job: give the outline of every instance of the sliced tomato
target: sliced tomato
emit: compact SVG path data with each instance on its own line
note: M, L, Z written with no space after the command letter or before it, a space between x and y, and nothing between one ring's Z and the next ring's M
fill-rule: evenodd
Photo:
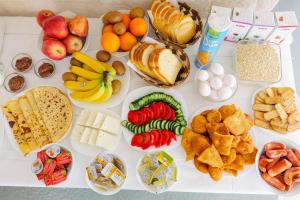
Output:
M172 140L173 138L176 142L177 140L176 136L174 132L170 131L172 134L171 133Z
M158 103L156 101L155 103L151 104L150 108L151 108L154 114L154 119L158 119L160 116L160 107Z
M172 121L176 120L176 114L174 109L172 108L171 107L172 112L172 116L170 118L171 122Z
M169 137L167 142L167 146L169 146L171 143L173 138L172 135L174 135L173 132L169 131L168 132L168 137Z
M144 150L150 147L151 145L151 135L148 133L143 133L144 137L145 135L144 140L142 146L141 146L143 150Z
M170 106L166 105L166 112L167 110L166 114L167 113L165 117L167 119L165 120L170 120L172 116L172 108Z
M136 134L132 137L131 144L133 146L141 147L142 143L143 145L144 135L142 134Z
M136 111L129 111L128 114L128 118L129 122L133 123L134 124L138 124L139 120L139 117Z
M162 130L162 137L163 135L162 145L166 145L169 139L169 134L167 130Z
M158 144L157 143L158 148L162 146L163 145L164 135L163 137L163 132L162 131L158 131L160 136L160 138Z
M159 102L160 110L160 117L161 119L165 119L166 111L165 104L163 102Z
M149 107L145 107L144 109L146 113L147 112L148 117L148 121L152 121L150 120L154 119L154 114L153 110Z
M154 134L155 138L154 141L154 145L157 149L158 144L159 146L160 138L160 132L156 130L154 130L153 129L152 134Z

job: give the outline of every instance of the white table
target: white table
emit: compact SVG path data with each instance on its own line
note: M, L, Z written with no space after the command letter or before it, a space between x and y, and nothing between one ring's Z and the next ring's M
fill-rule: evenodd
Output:
M230 193L265 194L271 194L267 189L260 185L254 166L246 174L237 177L227 176L223 177L219 182L214 182L206 175L200 173L196 170L191 162L185 162L185 154L181 147L179 147L169 152L176 160L179 170L178 182L172 189L172 191L192 192ZM19 52L26 52L33 56L34 61L44 57L40 50L37 47L37 41L40 30L34 18L18 17L0 17L6 24L6 30L2 53L0 60L12 71L10 64L12 57ZM18 186L41 187L44 185L37 181L35 176L31 173L30 166L31 163L13 149L5 136L3 141L0 141L0 186ZM191 69L191 74L184 84L176 88L184 97L189 108L189 118L196 110L210 106L217 107L221 105L220 103L215 104L204 100L199 96L193 87L193 80L196 69L193 65L193 61L198 44L193 47L186 50L189 55L192 64ZM130 148L122 138L119 146L115 152L124 158L127 162L128 176L124 189L135 190L143 190L143 187L139 185L135 175L135 168L137 160L143 154ZM83 188L88 187L85 181L85 167L91 158L87 157L75 152L76 163L74 163L73 176L68 177L67 181L54 187ZM67 71L69 59L62 61L56 62L56 66L57 72L53 78L49 79L41 79L34 75L33 69L24 75L28 81L27 88L38 85L45 84L53 84L63 88L63 86L60 76L61 72ZM235 103L239 106L246 112L251 113L251 99L253 92L261 86L254 85L246 85L240 84L236 95L226 103ZM294 80L290 49L289 44L282 47L283 73L282 83L294 87ZM220 50L216 61L222 63L225 67L227 71L232 71L233 65L234 45L230 43L224 42ZM99 28L98 19L89 19L91 37L89 50L99 50ZM146 85L147 84L131 71L131 85L130 90ZM269 138L275 135L271 135L260 133L256 133L255 137L257 145L260 146ZM14 96L1 87L0 92L0 105ZM71 147L68 136L61 142L67 146ZM300 136L292 135L288 138L300 141ZM120 113L121 109L121 105L111 109Z

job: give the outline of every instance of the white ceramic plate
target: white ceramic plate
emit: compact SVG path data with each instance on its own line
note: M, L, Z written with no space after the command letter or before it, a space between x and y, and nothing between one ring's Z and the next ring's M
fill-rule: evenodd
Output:
M146 20L147 26L147 31L144 36L140 38L139 36L138 40L139 42L144 41L144 40L147 36L149 31L150 26L149 25L148 16L147 18L146 12L144 18ZM119 57L123 57L128 56L129 52L129 51L126 52L122 51L118 51L111 54L114 56ZM100 30L99 34L100 42L102 37L102 32L104 25L102 21L102 17L103 18L105 14L103 14L99 19L100 23L99 32ZM128 13L129 15L130 10L116 10L122 13ZM100 48L103 49L101 42L100 43Z
M192 119L197 115L203 112L204 111L213 109L217 109L222 106L223 104L218 104L216 105L211 106L203 107L194 113L189 120L192 122ZM244 166L244 170L238 171L238 176L240 176L246 174L248 171L254 167L253 163L252 165L246 165ZM255 143L256 148L258 148L258 144L257 146L256 141L254 131L253 132L254 127L252 127L248 133L252 138L254 145ZM228 176L233 177L233 176L225 172L223 174L224 176ZM230 103L226 104L224 104L225 105L229 105ZM238 107L238 105L235 106Z
M298 183L296 183L290 192L284 192L280 190L277 189L266 182L261 176L261 174L258 165L260 157L264 152L264 144L258 152L257 151L256 159L255 163L256 173L259 178L261 184L265 186L264 187L272 192L277 195L284 196L294 196L300 194L300 184ZM285 138L280 137L272 137L272 139L268 139L270 140L265 143L266 144L273 141L279 142L285 144L287 148L294 148L300 150L300 146L292 141Z
M285 137L292 135L290 134L295 134L300 133L300 130L292 131L294 132L289 132L286 134L282 134L270 129L265 129L258 126L254 126L255 132L264 132L270 134L275 134L276 136ZM280 83L276 83L271 85L265 86L256 90L252 96L251 103L251 108L255 101L255 97L257 93L267 88L272 87L289 87ZM298 112L300 108L300 99L295 90L295 96ZM254 117L254 113L253 109L251 109L252 113L253 118Z
M8 139L11 144L15 150L19 152L19 153L23 155L19 148L17 143L14 137L14 135L6 118L4 115L3 110L2 113L4 121L4 128ZM34 87L27 89L23 91L16 95L13 99L17 99L19 97L24 96L26 92L34 88ZM61 138L57 141L54 143L59 143L61 141L67 136L71 129L72 125L72 123L69 129L68 129L62 138ZM29 156L29 155L37 152L44 148L45 146L40 148L30 152L30 153L26 155L26 157ZM63 90L56 86L52 85L40 85L42 86L37 86L39 87L48 86L57 88L62 91L64 91ZM73 113L73 117L72 122L74 119L74 111ZM46 146L53 144L53 143L49 143L51 144L47 144Z
M146 95L153 92L163 92L172 96L181 104L184 115L186 120L188 120L187 115L188 117L188 110L184 99L182 95L175 90L171 89L164 89L151 86L147 86L147 87L138 88L138 89L132 91L127 95L122 107L122 117L121 115L122 120L128 120L127 116L129 111L129 104L137 99ZM141 148L137 147L131 146L131 140L134 135L134 134L130 132L127 128L123 127L122 128L124 137L128 145L132 148L139 151L147 152L153 150L170 150L175 148L180 145L182 136L176 136L177 140L176 141L172 140L171 144L168 146L165 145L159 148L156 148L152 146L147 149L143 150Z
M130 86L130 68L127 66L126 61L124 58L117 58L113 56L111 56L111 58L109 62L106 63L111 64L112 64L112 62L117 60L122 62L124 64L126 71L125 69L125 74L122 76L115 75L114 78L120 80L122 83L121 90L116 94L112 95L110 99L105 102L101 103L89 102L83 102L75 100L70 96L71 91L69 89L68 91L68 95L71 100L73 104L81 108L91 109L91 110L99 108L104 109L114 107L120 104L123 100L125 98ZM97 51L90 51L86 52L86 54L94 58L95 58Z
M84 155L92 157L92 156L96 155L100 152L109 152L105 149L94 145L91 145L85 144L71 138L70 137L72 147L78 152ZM93 109L87 109L90 111L96 112L100 112L106 115L108 115L120 119L120 115L115 112L108 110L107 110L95 108ZM116 149L119 143L122 136L122 132L121 131L118 136L117 141L114 147L111 148L113 149L112 151ZM77 124L78 118L78 116L76 116L76 123L74 123L74 128L73 126L72 133L75 127L75 124ZM120 130L122 131L122 129Z
M117 193L121 190L125 183L127 179L127 166L125 161L119 156L115 154L110 154L114 157L118 158L123 164L125 172L124 174L126 177L125 182L124 180L123 184L116 188L111 190L105 191L104 191L100 189L95 187L91 181L89 181L88 176L85 170L85 177L87 185L95 192L102 195L112 195ZM92 163L94 161L97 154L95 154L93 159L89 162Z
M63 16L68 18L72 18L76 16L76 14L71 11L65 11L60 13L59 13L56 15ZM88 36L87 34L86 39L82 48L80 51L81 52L86 52L88 48L89 45L90 31L88 31ZM44 35L43 30L41 30L41 32L39 36L38 41L37 47L41 50L42 48L43 41ZM69 55L64 58L69 57L72 55Z

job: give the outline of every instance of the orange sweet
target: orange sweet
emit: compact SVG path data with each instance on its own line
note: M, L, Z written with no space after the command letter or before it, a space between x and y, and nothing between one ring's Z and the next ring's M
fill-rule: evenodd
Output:
M129 27L131 20L130 15L128 14L122 14L122 22L125 26L127 31L128 29L129 31Z
M131 21L130 26L130 31L133 35L137 36L141 36L145 35L145 34L147 31L147 25L146 21L142 18L135 18Z
M119 37L115 34L110 32L107 32L102 35L101 42L103 49L109 52L114 52L118 51L118 50L120 46L120 41Z
M131 49L137 42L137 40L135 36L129 32L128 32L124 33L124 34L120 36L120 48L125 51L127 51L131 50Z
M113 25L110 24L105 26L104 27L102 31L102 34L108 32L113 32Z

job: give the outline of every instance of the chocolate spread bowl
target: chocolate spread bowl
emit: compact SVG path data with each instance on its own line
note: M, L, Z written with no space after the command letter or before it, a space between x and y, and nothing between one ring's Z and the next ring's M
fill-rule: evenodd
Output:
M34 66L34 71L37 76L41 78L49 78L53 76L55 72L55 63L52 61L46 58L43 58L36 62Z
M33 60L31 56L29 54L25 53L20 53L16 55L15 55L13 59L12 60L11 64L13 69L19 72L26 72L30 70L32 68L33 64Z
M26 83L25 77L22 75L18 73L11 73L6 76L4 80L4 88L9 92L14 93L18 93L22 91L25 87Z

